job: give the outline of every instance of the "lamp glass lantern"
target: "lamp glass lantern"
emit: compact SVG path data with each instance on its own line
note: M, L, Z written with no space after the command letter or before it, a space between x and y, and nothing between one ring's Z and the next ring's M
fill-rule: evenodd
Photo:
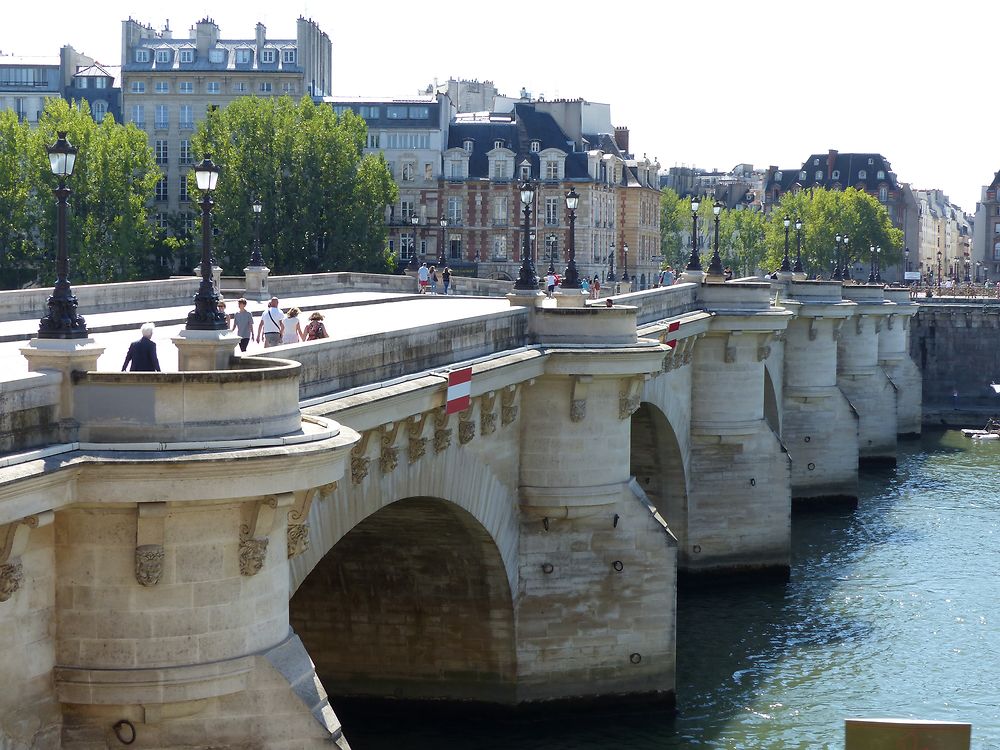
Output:
M534 187L529 181L522 184L520 191L520 198L523 205L530 205L533 201L535 192Z
M213 163L210 156L206 155L204 159L194 167L197 187L201 193L215 191L219 175L219 167Z
M577 210L580 197L572 187L571 190L566 194L565 199L567 209L571 211Z
M62 131L57 134L57 141L51 146L47 147L51 172L62 181L73 175L78 148L70 144L66 137L67 133Z

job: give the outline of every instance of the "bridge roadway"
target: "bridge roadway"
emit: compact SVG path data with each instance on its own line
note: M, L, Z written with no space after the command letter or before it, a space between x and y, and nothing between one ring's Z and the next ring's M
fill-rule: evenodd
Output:
M788 575L792 498L811 505L856 496L858 460L893 460L897 434L919 430L920 375L907 354L907 326L916 309L904 291L807 281L703 283L693 282L621 296L612 309L530 298L427 298L404 294L285 296L281 304L327 311L333 339L262 350L213 370L155 374L118 372L125 348L145 319L161 320L160 348L168 365L169 338L189 307L88 315L104 353L34 346L32 373L16 360L24 341L0 344L0 675L20 689L0 692L0 747L107 747L133 731L145 749L187 746L295 748L346 745L327 694L515 704L561 700L673 702L677 578ZM446 368L472 363L471 403L459 413L446 414ZM405 280L355 280L399 293Z
M280 308L285 311L296 305L303 311L299 318L303 328L314 310L323 313L331 340L341 340L384 333L418 326L438 324L510 308L506 300L494 298L369 292L341 292L343 293L292 297L280 300ZM130 343L138 338L140 326L146 322L157 324L154 336L162 372L175 372L178 368L178 353L171 341L183 328L190 305L86 314L90 336L105 350L98 360L98 370L109 372L119 371ZM0 321L0 380L20 377L28 373L28 362L21 354L21 349L37 332L37 319ZM254 315L254 332L266 303L250 301L247 307ZM246 353L253 354L264 350L263 345L251 341ZM227 300L227 310L231 315L238 309L234 299Z

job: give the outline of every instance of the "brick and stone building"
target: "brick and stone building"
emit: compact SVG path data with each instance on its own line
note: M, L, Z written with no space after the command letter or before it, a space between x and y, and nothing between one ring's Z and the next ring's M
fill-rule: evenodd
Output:
M122 107L125 120L145 130L163 176L156 188L154 213L160 226L165 228L167 215L181 213L187 222L194 222L187 189L187 173L193 160L190 140L197 122L202 120L210 107L223 107L240 97L304 96L320 98L329 94L332 65L332 46L329 38L311 19L298 18L295 38L268 38L264 24L257 23L253 39L222 39L219 27L208 17L197 22L187 38L174 38L168 26L159 32L130 18L122 23Z
M964 212L940 190L914 190L919 209L919 227L916 247L911 247L910 269L920 272L924 280L930 282L936 280L938 268L937 257L941 253L941 270L943 278L965 278L965 263L969 264L970 278L977 276L982 279L984 273L982 267L976 268L977 258L972 255L972 226Z
M119 97L113 88L114 77L106 67L98 65L94 59L76 51L72 46L64 45L56 56L26 56L0 55L0 110L13 110L19 119L33 125L37 123L47 98L88 99L95 117L99 122L107 111L114 112Z

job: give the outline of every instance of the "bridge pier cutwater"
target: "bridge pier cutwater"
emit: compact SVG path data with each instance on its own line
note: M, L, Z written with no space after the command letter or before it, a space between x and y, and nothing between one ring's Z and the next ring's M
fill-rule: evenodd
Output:
M508 306L462 315L463 300L393 299L405 320L409 306L446 305L457 314L384 337L327 339L230 360L228 370L170 373L73 372L90 354L27 355L41 374L3 382L5 402L24 406L0 418L0 557L0 673L20 690L0 692L0 744L11 747L116 747L134 734L137 747L347 747L335 713L337 698L351 696L514 705L557 700L674 701L677 580L788 574L792 499L813 505L857 495L857 461L893 457L896 434L919 431L920 373L906 354L907 321L917 307L892 290L827 282L742 282L682 285L621 295L614 306ZM457 365L473 367L471 405L450 416L444 411L447 371Z

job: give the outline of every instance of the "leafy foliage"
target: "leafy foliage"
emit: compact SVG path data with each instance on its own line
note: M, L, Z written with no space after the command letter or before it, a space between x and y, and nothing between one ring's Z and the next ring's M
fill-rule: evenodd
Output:
M261 200L260 229L264 258L272 270L282 274L336 270L388 271L393 267L387 249L384 207L397 199L397 189L383 157L362 154L367 132L364 120L350 112L338 117L329 106L317 105L306 97L297 103L288 98L264 99L248 98L235 101L222 110L211 111L191 141L199 160L208 153L221 170L214 198L213 225L219 230L214 245L216 258L225 268L242 268L248 258L253 236L252 205L256 197ZM192 195L197 195L193 173L190 177Z

